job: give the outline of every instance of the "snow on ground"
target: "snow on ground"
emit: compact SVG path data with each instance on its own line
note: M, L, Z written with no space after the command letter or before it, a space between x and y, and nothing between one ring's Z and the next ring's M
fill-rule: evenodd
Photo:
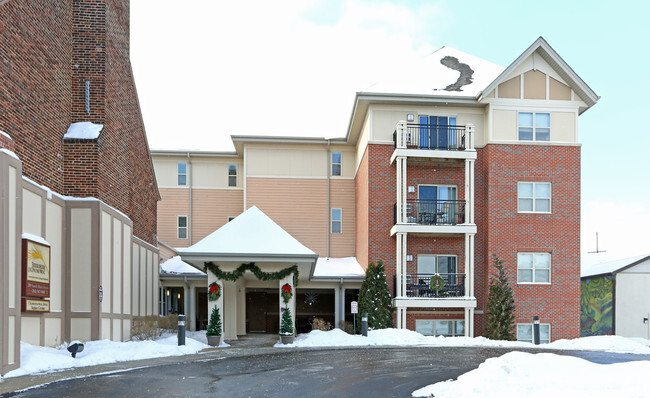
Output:
M475 370L462 375L455 381L447 381L429 386L414 392L414 396L452 397L457 398L468 396L506 396L523 395L536 397L561 396L587 396L591 397L628 396L649 396L641 381L650 373L650 361L641 361L608 365L599 365L581 359L545 353L533 354L514 351L497 358L488 359ZM292 345L275 344L277 348L288 349L295 347L371 346L440 346L451 347L468 346L568 350L589 350L650 355L650 341L643 339L630 339L614 336L601 336L559 341L538 346L521 342L495 341L480 337L475 338L455 337L450 338L427 336L408 330L387 329L370 331L368 337L347 334L337 328L328 332L318 331L299 335ZM13 377L30 374L51 372L64 369L133 360L198 353L208 347L204 331L198 332L187 332L185 346L177 346L177 335L168 334L155 341L112 342L107 340L85 342L85 350L72 359L65 346L54 348L34 346L21 342L21 368L8 373L4 377Z
M584 359L547 353L533 354L515 351L505 354L500 357L488 359L476 369L460 376L454 381L450 380L434 384L412 392L413 397L459 398L470 397L572 397L647 397L649 393L646 383L642 381L650 371L650 361L639 361L604 365L592 363Z
M4 375L5 378L38 373L46 373L64 369L143 359L194 354L208 347L204 331L195 333L187 333L185 346L178 346L177 336L173 334L168 334L157 340L118 342L107 340L89 341L85 343L84 350L73 358L67 350L67 345L62 345L56 348L36 346L21 342L21 367Z

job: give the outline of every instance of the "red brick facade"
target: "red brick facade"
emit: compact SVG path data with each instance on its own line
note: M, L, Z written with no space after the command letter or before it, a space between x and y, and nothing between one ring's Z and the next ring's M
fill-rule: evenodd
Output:
M156 244L156 207L158 193L129 60L129 0L42 0L38 1L12 0L0 5L0 64L0 99L4 108L0 115L0 128L14 139L16 153L23 162L24 175L64 195L77 196L93 196L127 214L133 221L133 234L150 243ZM88 121L105 125L97 140L62 140L71 122ZM88 110L86 106L86 86L88 90Z
M496 255L504 262L507 274L515 296L517 323L532 323L532 316L539 315L541 323L550 323L552 340L579 337L580 161L580 148L576 146L502 145L491 144L478 150L475 171L475 220L477 227L475 242L475 293L477 300L475 320L475 335L483 335L489 276L495 274L491 256ZM389 145L369 144L367 151L367 169L360 167L357 177L357 205L368 197L368 262L383 259L391 292L396 271L396 239L390 236L390 229L394 225L393 206L396 200L396 166L388 163L394 148ZM414 236L408 235L407 253L413 256L413 260L407 263L407 273L417 273L417 254L448 254L457 256L457 272L465 273L465 236ZM436 184L457 186L459 199L464 199L464 163L445 165L418 165L409 163L407 167L407 185ZM552 183L551 214L517 213L517 185L519 181ZM517 284L517 252L538 252L551 253L551 284ZM462 310L409 308L407 312L407 327L415 330L415 319L463 319ZM407 194L409 199L417 199L417 192ZM368 181L367 189L363 182L366 172Z

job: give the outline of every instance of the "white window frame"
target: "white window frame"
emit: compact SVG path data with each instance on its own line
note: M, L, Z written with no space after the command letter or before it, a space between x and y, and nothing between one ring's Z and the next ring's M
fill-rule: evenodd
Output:
M552 266L552 257L551 253L543 252L517 252L517 284L538 284L547 285L551 284L552 278L551 272ZM546 268L535 268L535 255L544 255L548 256L548 281L541 281L539 282L535 280L536 271L546 270ZM530 255L532 268L524 268L520 267L519 256L521 255ZM532 277L532 281L520 281L519 274L519 270L531 270Z
M228 187L237 187L238 173L238 169L237 164L229 164L228 167L227 177L228 179ZM231 174L231 168L234 168L234 174Z
M330 226L331 230L330 230L332 234L341 234L342 232L342 208L331 208L330 215L331 219L330 217L331 224ZM334 218L334 213L335 209L339 211L340 217L338 220ZM339 231L337 232L334 231L334 227L335 223L338 223L339 227Z
M187 186L187 163L183 162L178 162L177 165L177 185L180 186ZM182 164L184 168L184 172L181 172L180 168ZM183 177L183 183L181 183L181 177Z
M533 343L533 323L516 323L516 335L517 341ZM547 344L551 342L551 332L552 332L550 323L540 323L540 344ZM531 338L529 339L520 338L519 327L530 327L530 334ZM548 328L548 339L542 339L542 327Z
M551 214L552 212L552 198L553 194L552 189L552 183L550 182L519 181L517 183L517 213L528 213ZM521 196L520 184L532 184L533 188L533 192L532 197L524 196L526 197ZM549 197L537 197L537 186L543 184L548 186ZM536 209L536 205L538 200L548 200L548 211L542 211ZM528 200L532 200L532 210L521 210L520 201L521 199Z
M342 152L338 151L335 151L331 152L331 176L342 176ZM338 154L339 158L339 162L334 162L334 154ZM335 173L335 166L338 166L338 173Z
M454 337L461 336L465 336L465 329L464 320L450 319L416 319L415 324L416 333L417 332L424 335L437 336ZM438 333L438 322L452 322L452 334L446 334ZM432 333L428 333L423 329L424 325L430 322L432 323L431 327ZM463 333L458 332L458 323L462 323L463 327ZM427 329L429 329L427 324Z
M550 142L551 134L551 121L550 123L551 116L551 112L523 112L518 112L517 131L518 135L517 137L518 141L545 142ZM549 124L548 127L544 126L536 126L537 115L548 115ZM532 126L521 126L521 114L532 114ZM520 131L521 128L532 129L532 137L530 140L526 139L522 139ZM548 130L548 139L538 139L538 130Z
M177 238L180 239L188 239L188 227L189 229L188 217L185 215L178 215L177 218ZM185 226L183 227L180 226L180 222L181 218L185 218ZM181 237L181 230L185 230L185 237Z

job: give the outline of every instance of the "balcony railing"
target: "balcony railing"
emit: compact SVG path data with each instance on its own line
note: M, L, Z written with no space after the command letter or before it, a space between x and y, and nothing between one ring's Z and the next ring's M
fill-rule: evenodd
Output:
M399 220L398 206L394 203L394 223L413 223L423 225L452 225L463 224L465 221L465 200L407 200L406 207L406 219Z
M454 297L461 297L465 296L465 274L455 273L441 273L435 275L439 275L443 281L442 288L437 290L432 288L431 283L431 279L434 274L406 274L406 291L404 296L409 297L437 298ZM394 297L397 296L396 286L398 282L396 276L394 278Z
M395 148L424 149L429 150L466 150L466 126L414 124L407 124L405 129L400 130L404 136L400 137L399 123L393 135Z

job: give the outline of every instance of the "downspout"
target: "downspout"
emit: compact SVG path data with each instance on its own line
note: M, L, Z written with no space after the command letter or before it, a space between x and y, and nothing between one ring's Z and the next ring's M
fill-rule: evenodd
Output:
M328 146L327 153L327 158L326 162L327 166L326 170L327 180L327 232L327 258L330 258L330 249L331 241L330 243L331 235L331 216L330 193L330 186L331 164L331 151L330 146L331 140L327 139Z
M186 316L186 321L188 326L187 330L191 330L191 326L193 322L194 314L191 314L191 302L194 298L191 294L191 288L186 275L182 277L185 285L184 301L184 313Z
M187 152L189 175L189 203L188 226L188 231L189 245L192 246L192 229L193 225L192 210L192 181L193 175L191 159L190 152Z

